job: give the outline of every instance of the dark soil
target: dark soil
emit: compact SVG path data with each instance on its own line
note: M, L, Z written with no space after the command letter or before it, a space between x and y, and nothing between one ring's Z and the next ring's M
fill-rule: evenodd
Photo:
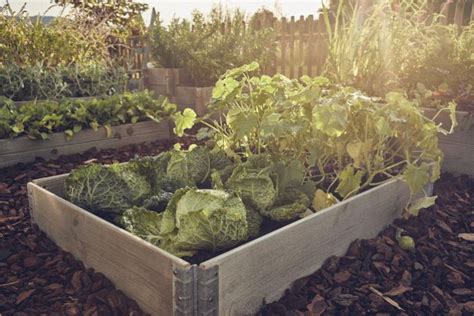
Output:
M418 217L398 220L373 239L354 241L344 257L330 257L320 269L310 276L296 281L280 300L264 306L260 313L264 316L273 315L451 315L474 315L474 309L474 233L474 180L466 177L455 177L444 175L435 188L438 198L435 206L421 212ZM396 228L401 228L416 240L415 251L405 251L399 247L395 237Z

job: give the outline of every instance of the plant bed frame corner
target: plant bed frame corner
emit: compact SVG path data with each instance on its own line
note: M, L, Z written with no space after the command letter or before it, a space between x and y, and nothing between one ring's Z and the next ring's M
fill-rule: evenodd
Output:
M373 237L400 215L409 199L409 190L406 184L400 180L393 180L317 213L309 216L208 260L196 266L170 254L113 225L64 199L64 182L66 174L32 181L27 185L33 222L64 250L70 252L87 266L103 273L129 296L137 301L145 311L154 315L248 315L258 311L264 300L268 302L278 299L293 281L310 274L319 268L329 256L344 254L352 240Z
M474 127L469 127L469 120L474 119L474 115L464 111L456 111L456 119L459 125L451 135L439 135L439 148L443 151L444 157L442 168L443 171L455 174L465 174L470 176L474 176ZM443 127L448 129L451 125L451 121L448 113L444 112L436 119L436 123L441 123ZM438 111L437 109L427 108L423 108L423 113L432 119Z
M172 139L171 123L167 118L159 123L148 121L131 124L125 124L111 127L111 135L108 137L106 129L102 127L95 131L91 129L82 130L69 140L63 132L59 132L50 134L48 139L44 140L32 140L25 136L8 139L0 139L0 169L21 162L25 163L34 161L37 156L46 159L58 158L61 155L73 154L83 152L92 148L102 149L107 148L117 148L127 145L168 139Z

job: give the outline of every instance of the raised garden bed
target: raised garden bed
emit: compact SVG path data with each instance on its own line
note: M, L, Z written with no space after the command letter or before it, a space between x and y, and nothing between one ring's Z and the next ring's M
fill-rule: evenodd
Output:
M145 88L155 93L155 95L163 95L169 98L174 103L178 104L178 109L182 110L185 108L193 108L197 114L201 116L207 113L207 103L210 101L213 87L195 87L191 85L190 75L184 69L172 68L150 68L144 70L144 82Z
M138 302L145 311L158 315L192 315L196 310L200 314L242 315L257 312L263 301L271 301L280 297L293 281L310 273L320 267L326 258L335 255L342 255L353 240L372 237L400 215L409 198L409 189L402 181L394 180L291 224L208 260L195 264L171 255L156 247L63 199L65 174L33 181L28 187L33 222L61 247L83 261L85 265L102 272L127 294Z
M94 147L99 149L106 148L116 148L135 143L148 142L163 139L170 139L172 134L169 120L164 120L159 123L150 121L131 124L127 124L111 127L111 131L109 135L105 128L100 128L97 132L91 129L83 130L69 140L66 135L62 132L55 133L50 135L47 140L32 140L25 136L9 139L0 139L0 168L15 164L21 162L28 162L33 161L37 157L41 157L45 159L55 158L61 155L79 153Z
M474 250L471 245L474 231L474 214L468 211L474 203L474 179L466 176L454 177L445 173L436 184L434 192L438 197L435 206L421 211L418 217L397 220L375 238L367 240L355 240L343 256L329 258L319 270L304 278L297 280L293 284L278 301L268 303L260 312L259 316L294 315L469 315L474 314L473 285ZM396 227L403 229L415 239L415 250L407 251L399 247L396 238Z
M442 166L442 170L448 172L456 174L466 174L474 177L474 127L471 127L473 118L472 114L464 111L456 111L456 118L459 124L452 135L439 135L439 146L444 154L444 161ZM450 119L447 113L443 112L436 120L438 123L442 123L444 128L450 129L451 124ZM432 117L436 114L437 110L428 108L423 110L428 117Z

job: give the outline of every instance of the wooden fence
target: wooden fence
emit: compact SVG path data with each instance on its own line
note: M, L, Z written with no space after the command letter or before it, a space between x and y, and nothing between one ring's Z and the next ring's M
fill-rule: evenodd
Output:
M262 19L258 23L262 26L269 26L273 27L276 33L277 45L277 49L274 61L265 67L265 72L270 75L277 73L281 73L291 78L295 78L304 75L308 75L313 76L321 73L327 54L327 47L325 38L326 34L326 27L322 12L315 15L301 16L297 18L293 16L289 18L283 17L279 19L275 17L269 12L262 15ZM470 21L474 21L474 0L434 0L429 3L429 12L439 12L443 17L440 21L445 24L456 24L460 26L468 25ZM133 68L136 78L141 78L141 68L146 67L147 57L147 50L142 39L136 39L130 43L136 43L136 47L132 46L130 60L133 61ZM157 14L153 8L155 18ZM397 0L394 0L394 5L396 5ZM365 0L370 3L371 0ZM222 29L225 30L225 24Z

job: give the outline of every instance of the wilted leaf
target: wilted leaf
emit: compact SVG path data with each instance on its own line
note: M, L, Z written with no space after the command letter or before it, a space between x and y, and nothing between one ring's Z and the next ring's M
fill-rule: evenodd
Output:
M315 211L318 211L324 209L333 205L339 202L335 196L330 193L327 193L320 189L317 189L314 195L313 201L312 202L312 206Z
M429 182L430 176L430 166L423 162L420 166L416 166L411 164L407 166L402 176L403 180L407 183L410 189L412 194L415 194L421 191L425 185Z
M362 179L363 173L362 169L355 172L355 169L349 164L341 173L339 179L339 183L335 191L345 198L349 193L355 193L360 187Z
M414 215L417 216L420 210L426 208L427 208L435 204L435 203L437 196L431 196L429 197L424 197L419 199L415 201L409 206L408 211L409 213Z

